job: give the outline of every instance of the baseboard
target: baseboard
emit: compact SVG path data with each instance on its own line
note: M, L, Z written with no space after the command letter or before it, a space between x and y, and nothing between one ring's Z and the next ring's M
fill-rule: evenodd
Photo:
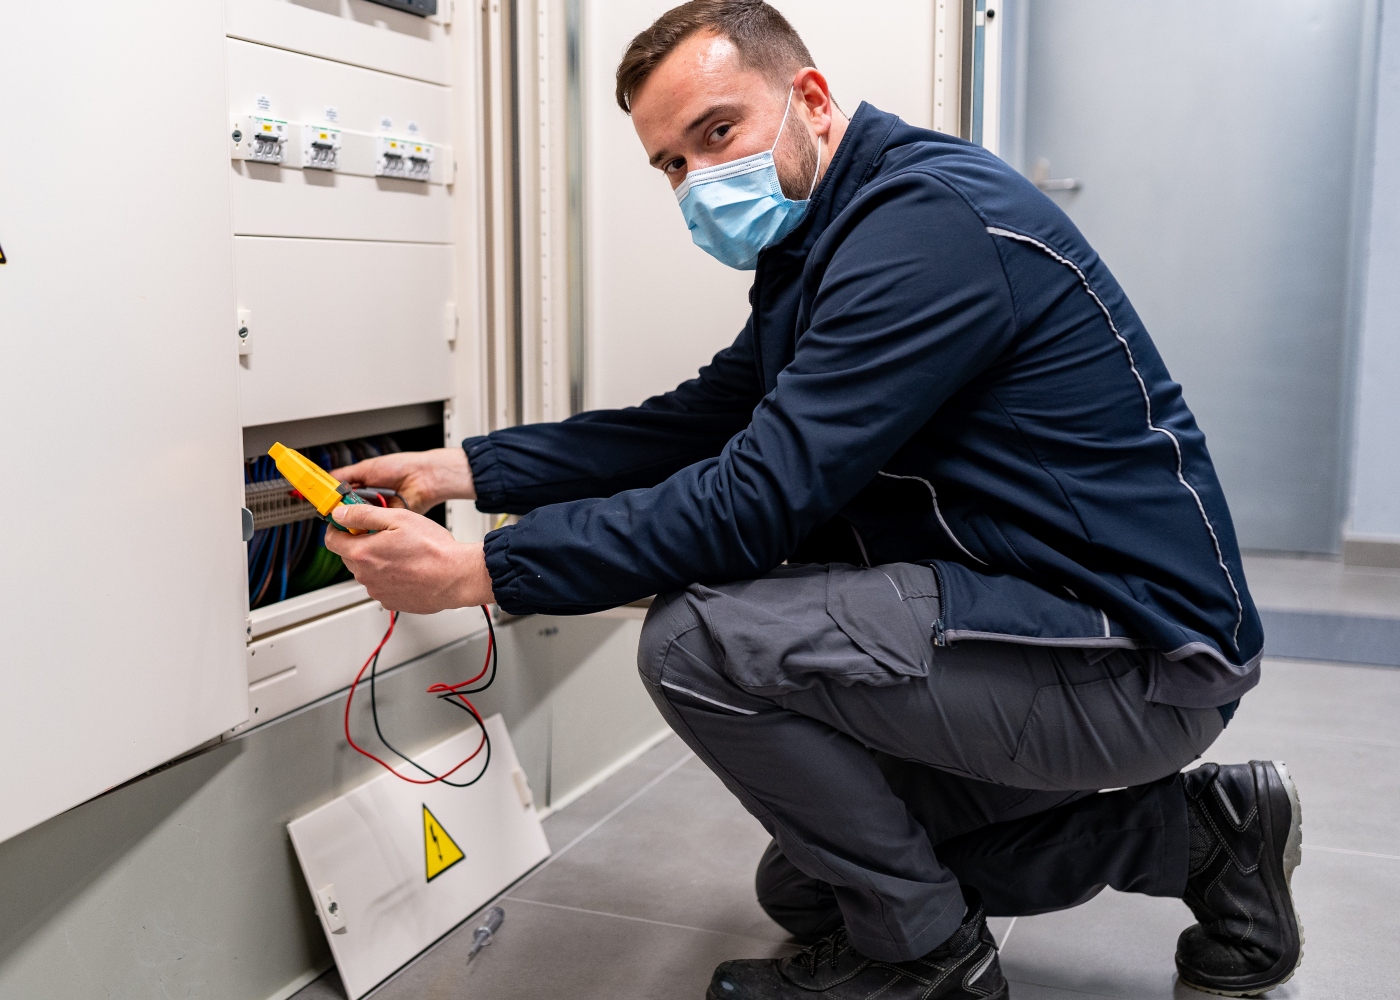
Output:
M1266 656L1317 661L1361 664L1375 666L1400 667L1400 619L1371 616L1344 615L1260 608L1260 613L1265 635L1264 652Z
M537 811L541 820L565 808L650 750L673 733L669 727L664 728L646 739L590 778L547 807Z
M266 999L268 1000L287 1000L323 975L333 966L333 962L327 962L324 966L306 971Z
M1344 563L1349 565L1379 568L1400 569L1400 537L1377 535L1368 535L1347 533L1344 537L1343 546Z

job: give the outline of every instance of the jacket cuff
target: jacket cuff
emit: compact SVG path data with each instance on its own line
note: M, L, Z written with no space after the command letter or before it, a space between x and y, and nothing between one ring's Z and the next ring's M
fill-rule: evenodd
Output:
M505 502L505 486L503 480L503 472L496 448L488 435L465 439L462 443L468 461L477 495L476 504L478 510L487 513L500 513Z
M514 615L525 615L537 613L537 609L523 601L520 592L520 572L511 562L509 551L509 538L514 526L491 531L486 535L483 544L486 565L497 604L502 610Z

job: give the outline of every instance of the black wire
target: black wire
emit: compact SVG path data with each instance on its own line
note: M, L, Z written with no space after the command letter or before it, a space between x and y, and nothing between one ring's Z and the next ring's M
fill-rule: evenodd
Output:
M459 692L450 692L437 696L471 715L482 731L485 754L485 758L477 775L467 782L455 782L437 775L423 767L401 752L390 743L382 732L378 715L376 686L377 666L380 653L376 652L370 665L370 685L371 713L376 734L382 743L395 755L412 766L424 775L450 787L466 788L480 781L489 766L492 750L491 741L483 720L477 712L462 702L453 700ZM486 690L494 682L499 655L489 608L484 608L488 627L488 639L491 651L488 679L480 687L469 689L460 694L474 694ZM397 619L397 611L392 615Z
M489 608L484 608L488 629L488 639L491 652L491 657L487 679L478 687L470 688L459 693L466 695L480 693L490 688L496 678L497 666L499 659L499 647L494 632L494 627ZM452 699L458 692L454 691L437 695L441 699ZM466 708L459 703L450 702L458 707Z

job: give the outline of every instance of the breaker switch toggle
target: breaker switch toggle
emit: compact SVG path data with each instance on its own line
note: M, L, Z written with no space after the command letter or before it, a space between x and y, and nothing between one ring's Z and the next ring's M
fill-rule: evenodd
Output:
M338 168L341 145L341 130L324 126L304 125L303 130L302 159L302 168L334 171Z
M381 137L378 141L378 156L376 162L376 176L423 182L430 181L433 158L433 146L425 142L387 137Z

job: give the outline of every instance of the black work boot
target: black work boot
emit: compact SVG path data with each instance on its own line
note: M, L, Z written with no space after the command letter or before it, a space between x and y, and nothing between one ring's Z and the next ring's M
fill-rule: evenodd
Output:
M1191 859L1185 901L1199 921L1180 934L1175 962L1182 982L1199 990L1226 996L1255 996L1287 982L1302 960L1303 933L1290 892L1291 874L1301 860L1301 810L1296 789L1283 763L1254 761L1247 764L1228 765L1206 764L1183 775L1189 818Z
M968 910L961 926L948 940L921 958L899 963L878 962L853 950L843 928L788 959L726 961L716 969L706 996L707 1000L814 1000L817 993L828 1000L865 1000L875 996L885 1000L1009 1000L1008 986L1000 970L996 942L988 929L981 901L975 890L963 888Z

